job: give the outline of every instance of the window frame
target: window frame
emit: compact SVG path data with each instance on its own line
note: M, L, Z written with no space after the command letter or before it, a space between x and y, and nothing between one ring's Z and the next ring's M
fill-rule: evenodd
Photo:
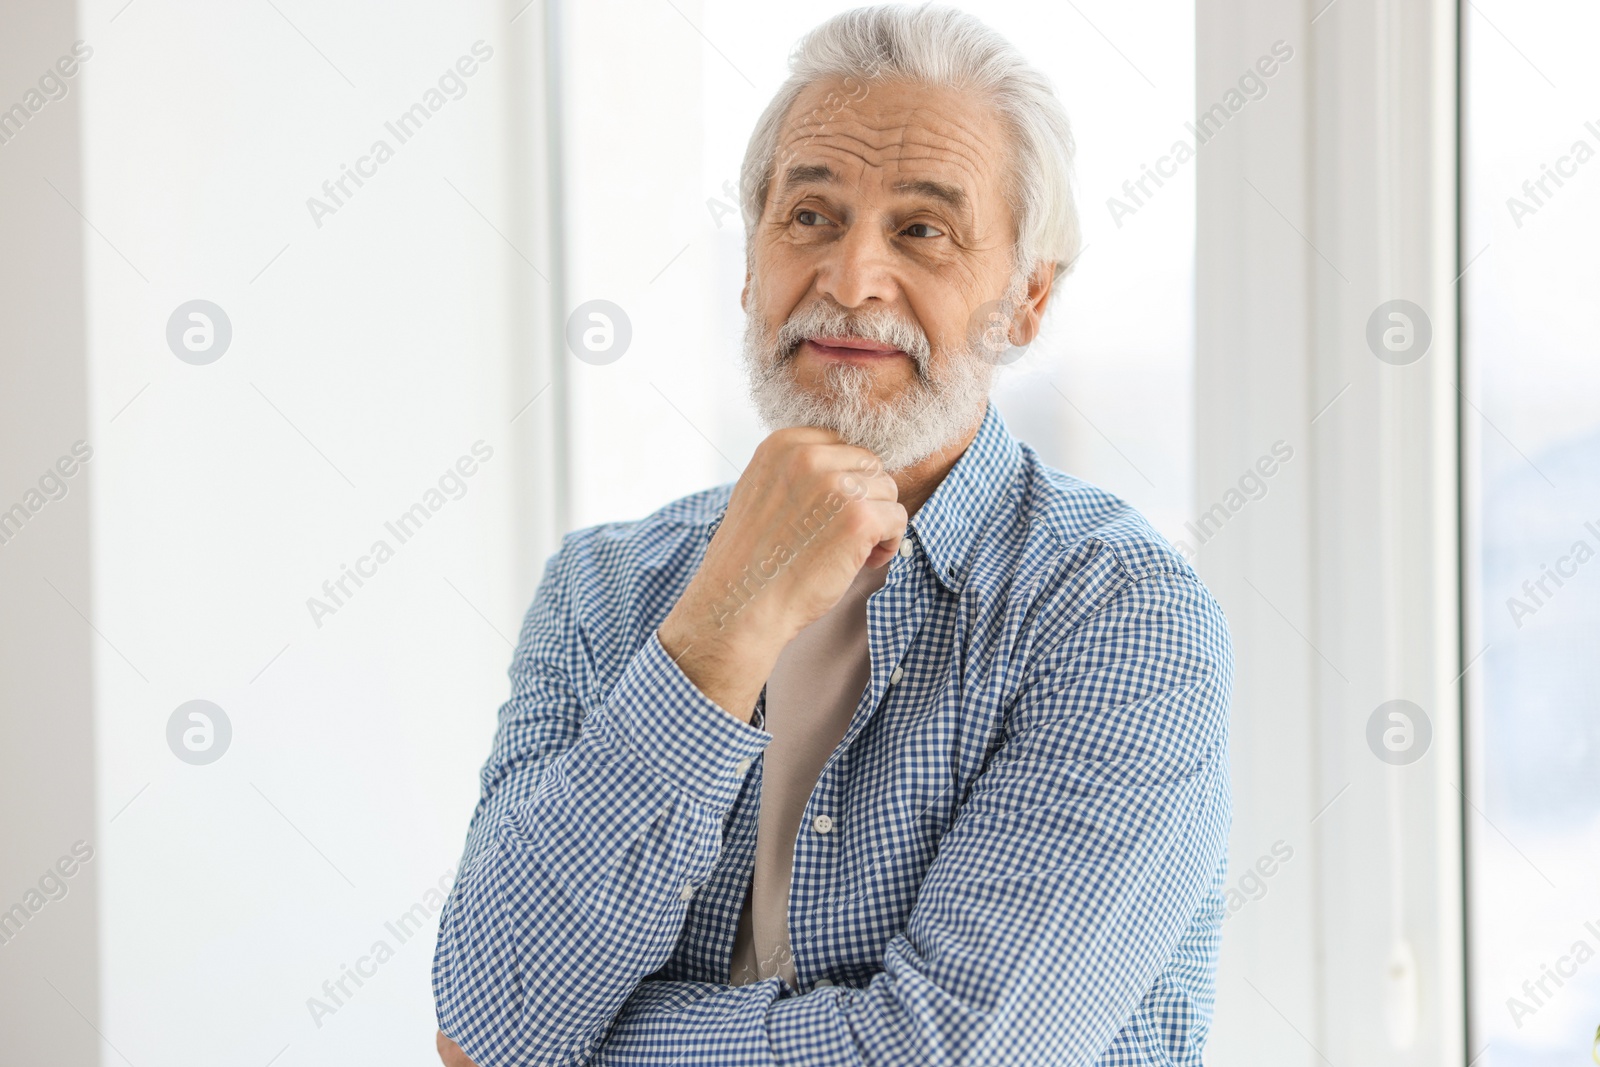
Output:
M1204 0L1197 7L1197 100L1209 100L1276 39L1290 40L1303 61L1277 74L1272 92L1198 157L1196 491L1201 502L1218 498L1273 440L1291 435L1304 461L1204 550L1199 569L1228 612L1238 661L1234 707L1235 870L1283 834L1298 832L1309 846L1306 864L1226 929L1213 1052L1219 1062L1272 1057L1291 1062L1466 1062L1465 900L1462 775L1461 455L1459 377L1459 9L1454 0L1378 0L1370 6L1325 0L1290 7L1259 0ZM1425 355L1404 367L1382 362L1367 348L1365 326L1379 304L1401 296L1429 309L1433 341ZM1364 727L1379 704L1400 697L1420 704L1432 722L1431 748L1413 764L1390 767L1368 750ZM1413 963L1390 978L1398 936L1409 944Z

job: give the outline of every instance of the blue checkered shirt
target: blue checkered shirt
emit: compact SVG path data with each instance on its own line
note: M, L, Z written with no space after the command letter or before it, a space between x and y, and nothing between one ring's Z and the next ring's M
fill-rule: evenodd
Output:
M1184 559L1122 499L1043 464L990 406L973 443L909 523L908 544L867 604L871 679L809 799L795 846L787 928L798 989L777 976L732 986L729 959L753 868L765 746L764 702L749 725L704 697L664 651L654 633L695 573L729 498L730 484L681 498L640 521L604 524L566 535L524 621L458 876L442 915L432 977L440 1027L481 1067L602 1064L711 1065L1199 1064L1212 1010L1230 810L1226 741L1233 654L1222 611Z

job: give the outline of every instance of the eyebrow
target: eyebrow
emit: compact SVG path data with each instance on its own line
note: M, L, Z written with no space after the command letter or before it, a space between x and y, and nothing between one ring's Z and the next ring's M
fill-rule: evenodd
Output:
M956 210L964 210L967 205L967 198L959 186L948 183L925 179L907 179L896 183L893 187L895 191L913 193L941 201Z
M917 194L943 202L956 211L965 210L968 206L968 200L963 190L957 185L929 179L905 179L898 182L892 187L896 192ZM837 173L826 164L802 164L789 168L780 189L785 195L796 187L811 184L839 184L841 180Z
M797 186L811 184L836 184L840 182L838 175L826 164L803 164L790 167L781 186L782 192L787 192Z

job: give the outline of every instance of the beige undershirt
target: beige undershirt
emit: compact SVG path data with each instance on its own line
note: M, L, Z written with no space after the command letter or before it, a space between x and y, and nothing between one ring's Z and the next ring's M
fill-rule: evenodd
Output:
M792 989L798 987L788 939L788 909L795 843L805 808L824 765L846 732L870 676L866 599L884 583L889 568L862 568L848 592L833 609L800 632L781 652L766 684L765 729L774 736L764 751L754 870L736 934L730 965L730 983L737 986L780 974Z

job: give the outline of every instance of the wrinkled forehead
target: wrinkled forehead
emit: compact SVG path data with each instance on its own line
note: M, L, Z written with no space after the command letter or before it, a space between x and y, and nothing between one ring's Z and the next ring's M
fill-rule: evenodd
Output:
M890 193L930 197L980 219L992 221L1005 213L1002 178L1008 163L1007 141L993 108L971 92L899 82L869 82L850 78L818 81L802 92L790 109L780 134L768 203L782 203L806 185L842 184L859 195L878 198Z

